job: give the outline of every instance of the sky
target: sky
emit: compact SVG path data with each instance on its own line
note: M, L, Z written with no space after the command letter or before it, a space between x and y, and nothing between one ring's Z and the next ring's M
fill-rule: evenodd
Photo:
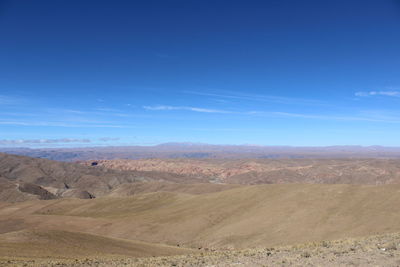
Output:
M0 0L0 147L68 147L122 145L152 145L167 142L189 142L219 144L287 145L294 146L368 145L400 146L400 1L385 0L289 1L285 0L255 1L192 0L130 1L51 0L47 1Z

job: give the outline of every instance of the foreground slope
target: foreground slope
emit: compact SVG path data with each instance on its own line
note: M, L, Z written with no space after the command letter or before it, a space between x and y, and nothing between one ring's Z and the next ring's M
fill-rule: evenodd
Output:
M104 257L111 256L138 257L160 256L184 254L192 252L191 250L163 245L127 240L103 237L98 235L94 235L83 233L55 230L21 230L0 235L0 255L5 256L39 258L66 258L93 257L100 256Z
M264 185L241 187L214 193L196 195L170 192L162 192L143 194L125 198L107 197L89 200L75 199L66 199L42 201L30 201L15 204L7 203L0 203L0 228L3 233L33 228L47 230L55 230L76 231L116 238L127 239L197 248L243 248L282 245L395 232L400 231L400 185L380 186L284 184L286 185Z
M237 266L351 266L378 266L397 267L400 263L400 234L391 234L372 236L365 238L347 239L309 243L292 246L260 248L262 249L230 250L211 252L205 252L175 256L171 256L136 258L99 255L89 258L62 259L58 258L44 259L32 258L28 259L20 257L4 257L0 256L0 264L6 266L22 265L27 266L131 266Z
M201 254L166 257L140 259L135 261L130 259L117 261L112 262L119 264L126 264L150 266L264 266L330 266L334 267L341 266L375 266L398 267L400 263L400 234L390 234L366 237L367 238L346 239L300 244L292 246L272 247L255 249L220 251ZM100 265L110 265L110 262L104 262Z

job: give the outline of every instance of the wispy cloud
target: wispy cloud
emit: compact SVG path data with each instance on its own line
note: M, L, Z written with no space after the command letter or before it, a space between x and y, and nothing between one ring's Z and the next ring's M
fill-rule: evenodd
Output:
M193 91L187 91L183 91L183 93L196 95L205 96L223 99L234 99L244 101L242 100L248 101L269 102L283 104L287 104L294 105L292 104L307 105L327 105L327 103L319 100L299 98L285 97L268 95L252 94L247 94L232 92L213 93Z
M305 114L301 113L279 112L263 112L253 111L246 114L253 115L272 117L284 117L291 118L314 119L318 120L337 121L364 121L369 122L392 123L396 123L396 124L400 123L400 120L390 116L352 116L342 115L344 116L336 115L325 115Z
M65 109L51 108L47 108L42 110L44 112L37 112L38 115L42 116L63 117L71 115L81 116L79 117L74 117L73 120L76 121L80 118L81 121L83 118L87 118L102 117L100 118L109 117L148 117L140 114L132 114L132 111L126 112L122 110L111 108L98 108L83 110ZM92 119L85 119L89 121Z
M196 112L207 113L221 113L226 114L233 113L233 112L225 110L214 109L202 108L197 107L179 106L170 106L162 105L159 105L155 106L143 106L143 108L147 110L160 111L164 111L183 110Z
M0 140L0 145L9 145L28 144L50 144L69 143L89 143L92 141L88 139L75 139L67 138L63 138L61 139L24 139L4 140Z
M143 108L150 110L187 110L199 112L216 113L221 113L234 115L266 117L285 118L290 118L309 119L314 120L337 121L357 121L387 123L393 123L397 124L400 123L400 119L396 119L399 117L379 113L379 114L368 112L370 113L363 113L358 116L344 115L327 115L313 114L299 113L276 111L229 111L209 109L198 108L188 107L164 106L146 106Z
M99 138L99 140L103 142L116 141L120 140L120 138L110 137L102 137L104 138Z
M52 109L48 109L46 110L52 113L63 113L80 114L86 114L87 112L81 110L67 109L60 109L50 108Z
M102 108L97 108L94 110L105 112L122 112L121 110L112 108L104 107L100 107Z
M355 92L355 96L360 97L366 97L379 96L396 97L400 97L400 91L366 91Z
M232 111L212 109L208 109L195 107L173 106L163 106L145 106L142 108L149 110L161 111L180 110L187 110L196 112L213 113L220 113L233 115L238 116L238 115L243 116L269 117L282 118L288 118L311 119L315 120L338 121L359 121L372 122L389 123L393 123L397 124L400 123L400 119L398 119L398 116L394 116L385 112L362 112L357 115L344 115L326 114L328 115L315 114L299 113L279 111Z
M0 95L0 106L3 105L14 105L19 104L25 102L23 101L25 100L14 97L4 95Z
M60 122L40 122L24 121L0 120L0 125L7 125L24 126L28 126L49 127L55 127L76 128L138 128L133 126L121 124L101 124L103 123L95 124L91 124L89 123L85 124L81 123L77 124L78 123Z

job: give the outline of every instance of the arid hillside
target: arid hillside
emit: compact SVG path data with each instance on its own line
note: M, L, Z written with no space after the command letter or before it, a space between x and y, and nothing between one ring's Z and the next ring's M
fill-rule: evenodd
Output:
M72 163L68 163L0 153L0 201L21 201L31 199L50 199L64 197L91 198L105 195L121 184L145 181L163 181L184 183L197 182L203 182L203 179L196 179L172 173L152 171L125 171L113 170L100 167L95 168Z
M225 184L201 183L186 184L166 182L136 182L134 183L122 184L114 188L107 196L120 197L137 195L138 194L154 192L173 192L180 193L193 194L197 195L223 191L235 188L241 187L241 185Z
M304 183L333 184L368 184L372 185L400 183L400 160L394 159L243 159L158 159L136 160L104 160L86 161L79 164L54 161L0 153L0 200L13 202L34 199L74 198L91 198L105 196L109 194L125 196L139 193L165 191L171 192L189 192L208 193L220 191L243 185L267 184Z
M145 193L130 197L105 197L93 199L63 199L42 201L38 200L19 203L0 203L0 228L2 233L31 229L42 230L75 231L115 238L119 238L154 243L159 243L190 248L242 248L274 246L387 233L400 231L400 187L396 185L375 186L355 185L316 185L285 184L281 185L268 185L246 186L208 194L195 194L168 192Z
M32 256L28 261L25 257L7 256L0 256L0 265L5 266L72 266L76 267L81 266L183 266L187 267L200 266L264 266L328 266L332 267L341 266L378 266L397 267L400 263L400 233L395 233L359 238L351 238L332 241L315 242L299 244L290 246L281 246L256 249L211 251L203 251L196 253L194 250L187 254L170 256L146 257L141 258L111 254L97 254L91 257L82 257L77 254L74 258L63 257L56 257L53 255L46 258Z
M167 159L95 161L68 163L4 154L0 154L0 264L38 266L58 263L73 266L123 265L166 266L230 266L240 264L248 266L321 264L328 258L332 266L350 264L355 259L366 264L374 262L395 266L399 239L395 233L400 233L400 204L399 161L392 159L244 159L240 160L190 159ZM309 245L299 248L300 244L321 244L310 249ZM346 243L349 238L355 238L354 243ZM367 239L372 235L379 235L374 239Z
M128 171L156 171L162 173L176 174L199 179L206 179L210 182L217 183L244 184L265 184L288 183L311 183L334 184L369 184L373 185L386 184L395 184L400 183L400 160L394 159L243 159L239 160L203 159L143 159L141 160L102 160L96 161L97 166L104 167L108 169ZM85 161L84 165L90 166L93 161Z
M111 238L83 233L58 230L21 230L0 235L0 256L11 255L15 257L47 258L51 257L60 258L65 258L94 257L98 256L107 257L113 256L136 257L165 256L172 255L187 254L193 252L193 250L163 245L151 244L143 242L120 239Z

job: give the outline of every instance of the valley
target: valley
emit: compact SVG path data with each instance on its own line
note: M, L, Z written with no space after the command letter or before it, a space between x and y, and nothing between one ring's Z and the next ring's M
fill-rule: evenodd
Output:
M374 239L385 238L391 241L391 254L396 260L400 229L400 160L394 159L216 159L153 159L131 160L101 160L70 163L5 154L0 154L0 261L11 266L27 261L33 266L46 262L57 262L73 266L106 265L124 264L150 266L176 262L177 266L206 266L211 262L220 266L231 266L237 261L255 266L284 261L293 265L307 263L320 264L322 255L332 257L332 266L337 263L336 246L350 251L340 256L345 261L353 261L365 252L364 245L357 245L355 251L345 239L357 244L367 243L373 255L371 262L382 258L390 252L380 250L380 244ZM272 248L276 249L270 258L264 255ZM302 257L303 253L311 253L309 257ZM324 241L334 245L326 247ZM387 263L398 262L390 258Z

